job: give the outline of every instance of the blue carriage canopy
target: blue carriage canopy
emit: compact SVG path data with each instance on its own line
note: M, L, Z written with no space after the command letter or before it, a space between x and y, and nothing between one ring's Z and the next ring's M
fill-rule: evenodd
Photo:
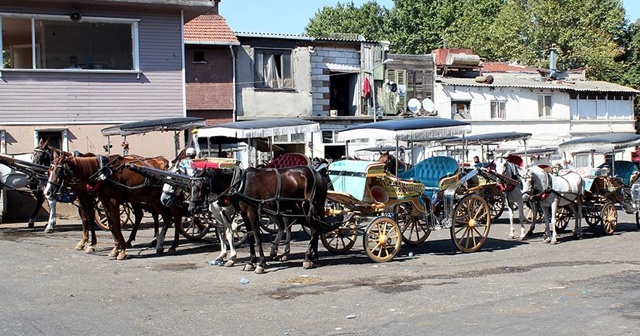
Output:
M470 123L457 120L434 117L421 117L417 118L396 119L348 126L337 134L338 141L345 141L349 140L370 138L401 141L421 141L428 138L432 138L459 135L471 132L471 125Z
M205 126L205 118L187 117L180 117L178 118L167 118L146 120L121 124L105 128L101 130L103 136L119 135L123 136L146 133L156 131L181 131L185 129L201 127Z
M318 123L302 119L288 118L270 119L243 121L222 124L198 129L197 137L216 137L221 136L231 138L245 139L258 138L262 138L274 136L302 133L308 133L320 131L320 124Z
M495 133L491 133L479 134L471 135L463 137L459 137L447 140L441 141L445 145L457 145L465 143L469 145L488 145L499 144L503 142L509 141L522 140L526 140L530 138L532 134L531 133L515 132L497 132Z
M601 135L591 136L575 139L565 142L559 145L563 151L572 153L584 151L609 152L612 152L619 149L627 148L636 146L640 146L640 135L632 133L610 133Z

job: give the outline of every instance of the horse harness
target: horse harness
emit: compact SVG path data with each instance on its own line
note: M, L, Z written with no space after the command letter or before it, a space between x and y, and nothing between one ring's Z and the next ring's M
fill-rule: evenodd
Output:
M317 184L317 178L312 167L305 167L311 171L313 178L313 184L310 199L303 198L290 198L282 196L282 178L278 168L260 168L259 171L273 172L276 176L277 185L274 197L267 199L258 199L250 197L244 194L247 170L243 171L241 175L234 172L234 176L230 188L221 193L218 197L218 201L223 200L232 201L228 198L223 197L228 196L235 197L245 202L250 206L257 209L259 218L263 212L269 215L288 217L303 217L310 218L313 212L313 205L311 199L315 199ZM286 202L297 201L301 202L303 210L305 202L309 202L309 209L307 213L299 214L295 214L281 211L281 204L284 200ZM265 206L269 203L275 203L275 210Z
M533 194L532 192L528 191L524 191L525 193L529 193L531 198L535 201L539 202L547 199L550 194L555 194L556 196L569 202L572 202L573 200L566 197L561 193L553 189L553 181L549 172L543 171L545 175L547 186L537 194ZM561 178L568 182L564 176L557 175L558 178ZM531 191L534 189L532 184ZM531 175L527 178L533 178ZM578 194L577 192L574 194Z

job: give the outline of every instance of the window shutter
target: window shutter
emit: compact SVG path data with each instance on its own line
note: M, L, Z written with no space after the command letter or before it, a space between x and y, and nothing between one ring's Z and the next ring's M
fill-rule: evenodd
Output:
M400 112L402 113L406 111L406 106L408 90L407 71L405 70L396 70L395 72L396 78L395 82L400 86L400 85L404 85L406 89L404 97L399 97L398 101L395 107L392 111L395 112Z

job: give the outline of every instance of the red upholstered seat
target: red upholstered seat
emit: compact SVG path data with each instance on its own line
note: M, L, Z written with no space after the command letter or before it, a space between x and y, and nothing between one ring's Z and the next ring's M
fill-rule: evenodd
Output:
M507 161L512 163L520 167L523 167L524 163L524 161L521 157L516 155L511 154L506 157Z
M284 168L300 166L309 166L309 159L305 155L297 153L288 153L279 156L274 159L268 163L263 166L266 168Z

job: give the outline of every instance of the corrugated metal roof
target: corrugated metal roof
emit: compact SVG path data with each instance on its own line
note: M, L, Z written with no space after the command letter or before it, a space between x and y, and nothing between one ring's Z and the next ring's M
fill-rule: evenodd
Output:
M219 15L201 15L184 25L184 36L186 44L201 44L224 45L237 45L239 42L234 34L231 30L223 17Z
M494 77L493 84L479 83L474 79L460 78L443 78L436 80L444 85L453 86L487 87L502 88L517 87L535 89L548 89L569 90L585 92L613 92L640 93L639 91L632 88L612 83L601 81L538 81L534 79L539 77L533 77L529 78L521 77L508 77Z

